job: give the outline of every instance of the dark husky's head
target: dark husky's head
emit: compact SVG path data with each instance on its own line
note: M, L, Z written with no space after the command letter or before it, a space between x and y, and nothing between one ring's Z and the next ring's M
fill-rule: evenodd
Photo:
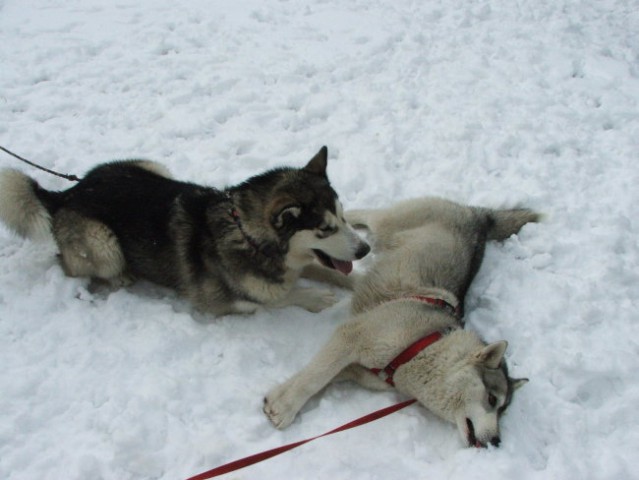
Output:
M268 224L277 237L280 244L286 245L286 265L291 268L301 268L310 263L316 258L324 265L346 274L350 273L353 260L361 259L370 251L370 247L354 231L344 218L341 204L327 177L327 148L323 147L303 168L283 168L275 169L250 179L241 186L250 188L255 197L252 203L259 199L263 222Z

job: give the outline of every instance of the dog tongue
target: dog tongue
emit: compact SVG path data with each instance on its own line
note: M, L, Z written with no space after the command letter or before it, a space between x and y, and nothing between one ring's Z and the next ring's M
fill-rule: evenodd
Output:
M332 266L333 264L334 268L343 274L346 275L350 274L353 268L353 263L349 261L344 261L333 258L331 258Z

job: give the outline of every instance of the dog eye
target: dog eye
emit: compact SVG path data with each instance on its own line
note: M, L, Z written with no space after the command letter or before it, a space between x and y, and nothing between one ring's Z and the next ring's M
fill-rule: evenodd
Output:
M497 404L497 399L495 395L491 394L489 394L488 398L488 402L491 407L494 408Z
M325 227L320 227L319 230L323 233L329 234L334 233L337 231L337 228L332 226L323 226Z

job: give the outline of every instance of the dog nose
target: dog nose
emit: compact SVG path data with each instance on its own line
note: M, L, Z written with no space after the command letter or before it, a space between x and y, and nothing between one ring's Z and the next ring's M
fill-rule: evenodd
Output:
M495 436L490 440L490 443L495 447L499 447L501 441L500 438L501 437Z
M358 260L364 257L370 252L371 248L367 243L362 243L362 244L355 253L355 256Z

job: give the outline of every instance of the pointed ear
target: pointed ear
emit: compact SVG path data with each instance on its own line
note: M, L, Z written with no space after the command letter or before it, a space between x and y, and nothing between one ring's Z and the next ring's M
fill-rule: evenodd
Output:
M307 172L324 176L326 176L327 160L328 153L327 151L327 147L323 146L319 151L308 163L303 169Z
M271 202L267 210L268 212L270 223L276 228L280 228L288 221L293 218L297 218L301 214L302 208L294 199L288 196L279 196Z
M478 351L475 355L476 361L488 368L494 369L498 368L502 360L508 344L506 341L502 340L491 344Z
M511 386L513 391L517 390L518 389L530 381L529 380L528 378L523 378L517 379L509 378L509 382Z

